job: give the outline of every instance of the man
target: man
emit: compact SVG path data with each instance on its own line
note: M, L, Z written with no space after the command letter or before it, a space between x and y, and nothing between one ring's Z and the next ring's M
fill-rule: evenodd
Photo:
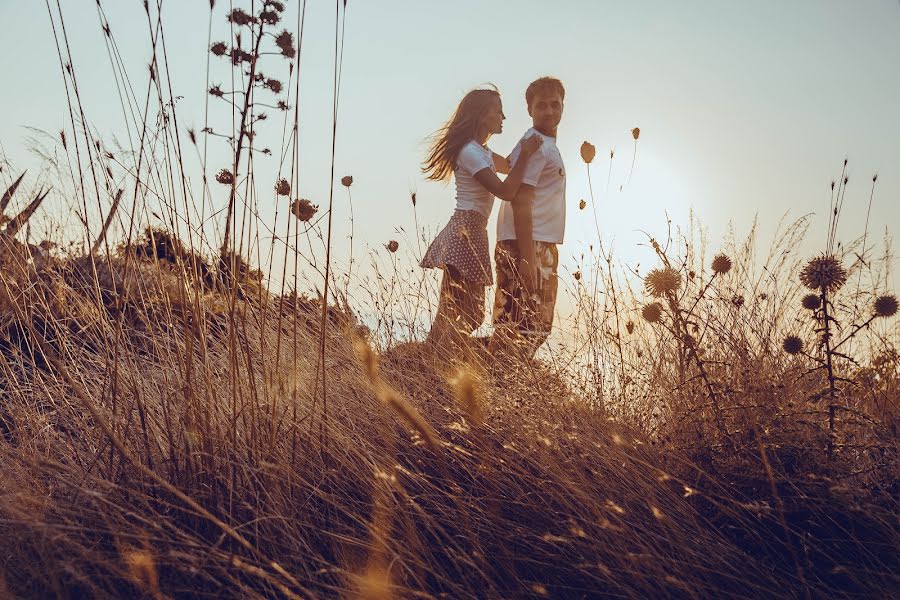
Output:
M561 156L556 144L557 129L562 116L565 92L561 81L551 77L542 77L529 84L525 94L529 114L534 126L526 132L510 156L511 165L519 158L522 141L536 134L544 138L540 149L531 157L515 200L502 203L498 219L495 255L497 284L493 313L493 321L502 345L515 344L524 356L531 358L551 332L557 292L558 244L562 244L565 226L565 208L566 174Z

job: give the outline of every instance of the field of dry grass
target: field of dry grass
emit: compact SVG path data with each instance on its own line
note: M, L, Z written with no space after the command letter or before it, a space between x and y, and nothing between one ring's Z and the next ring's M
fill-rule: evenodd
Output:
M900 590L900 446L900 319L889 273L893 262L889 240L879 257L871 238L838 245L833 225L819 257L800 253L808 221L788 222L761 256L755 236L723 242L712 257L691 227L649 242L657 261L647 273L628 272L601 247L592 248L565 287L574 309L559 325L562 335L532 360L499 361L476 350L464 358L420 343L434 307L434 281L397 267L416 243L379 246L369 274L344 272L332 262L331 199L320 207L298 196L297 94L300 47L281 22L282 3L264 1L253 14L234 8L226 17L242 40L210 41L211 58L234 70L235 91L209 84L210 101L233 106L236 121L195 131L179 127L163 43L155 44L145 91L119 93L136 115L130 147L106 146L85 122L61 14L50 11L70 107L71 125L49 138L45 170L35 179L0 163L0 598L887 598ZM264 134L282 135L281 168L271 187L252 165ZM204 176L202 190L192 190L185 149L195 150ZM47 209L40 181L54 188L75 216ZM207 141L224 144L230 164L222 169L207 164ZM266 193L288 208L267 224L257 210ZM846 170L832 187L832 221L838 220L847 188ZM271 61L290 61L290 81L260 75ZM282 131L265 131L264 110L284 112ZM149 36L156 41L163 25L147 4ZM52 224L37 238L30 228L37 214ZM123 83L126 74L113 43L114 71ZM262 249L261 231L283 243ZM101 8L98 15L109 40L115 40Z
M718 419L696 368L687 365L681 384L677 360L649 358L685 349L669 336L655 337L649 323L634 324L623 368L630 383L603 404L573 390L573 378L546 360L503 368L477 362L459 370L413 341L372 353L366 341L367 330L341 309L329 310L325 334L326 408L317 374L320 304L301 297L271 295L251 279L205 288L196 261L152 251L145 238L107 258L28 256L28 248L6 239L2 255L2 489L2 582L11 597L320 597L356 595L363 597L705 597L880 596L897 586L897 361L881 361L856 370L846 379L830 458L827 402L810 397L826 382L779 349L752 343L749 322L699 339L719 396ZM731 348L743 338L744 355Z

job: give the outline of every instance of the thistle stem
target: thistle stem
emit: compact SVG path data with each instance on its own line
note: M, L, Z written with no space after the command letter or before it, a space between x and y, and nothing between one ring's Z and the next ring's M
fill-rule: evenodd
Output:
M823 287L820 294L822 305L823 329L823 346L825 357L825 365L829 382L829 398L828 415L829 437L827 452L828 457L831 458L833 454L835 433L835 405L837 392L836 379L834 372L833 360L834 348L831 347L831 332L830 328L831 318L828 312L828 304L827 289Z

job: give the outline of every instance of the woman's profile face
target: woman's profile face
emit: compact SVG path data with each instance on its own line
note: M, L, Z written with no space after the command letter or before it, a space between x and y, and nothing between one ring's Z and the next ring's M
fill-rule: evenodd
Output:
M482 124L486 131L491 134L498 134L502 132L502 125L505 118L502 108L502 103L499 96L495 96L491 100L485 113L482 118Z

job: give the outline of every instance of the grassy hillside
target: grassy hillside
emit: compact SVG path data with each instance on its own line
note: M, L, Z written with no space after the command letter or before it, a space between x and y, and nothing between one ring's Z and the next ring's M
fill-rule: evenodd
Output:
M840 439L828 458L828 425L799 370L774 358L750 374L709 367L717 386L734 388L715 419L703 384L650 391L678 399L678 405L651 419L627 418L571 389L573 380L545 361L501 365L481 359L462 366L414 342L374 351L350 312L330 307L321 354L321 304L298 296L271 296L249 276L224 278L186 251L160 252L156 232L108 258L46 256L6 238L0 280L0 425L0 588L8 597L363 597L367 598L492 597L884 597L897 587L897 364L883 365L876 378L859 371L852 387L868 398L839 415ZM658 372L652 386L667 382Z

